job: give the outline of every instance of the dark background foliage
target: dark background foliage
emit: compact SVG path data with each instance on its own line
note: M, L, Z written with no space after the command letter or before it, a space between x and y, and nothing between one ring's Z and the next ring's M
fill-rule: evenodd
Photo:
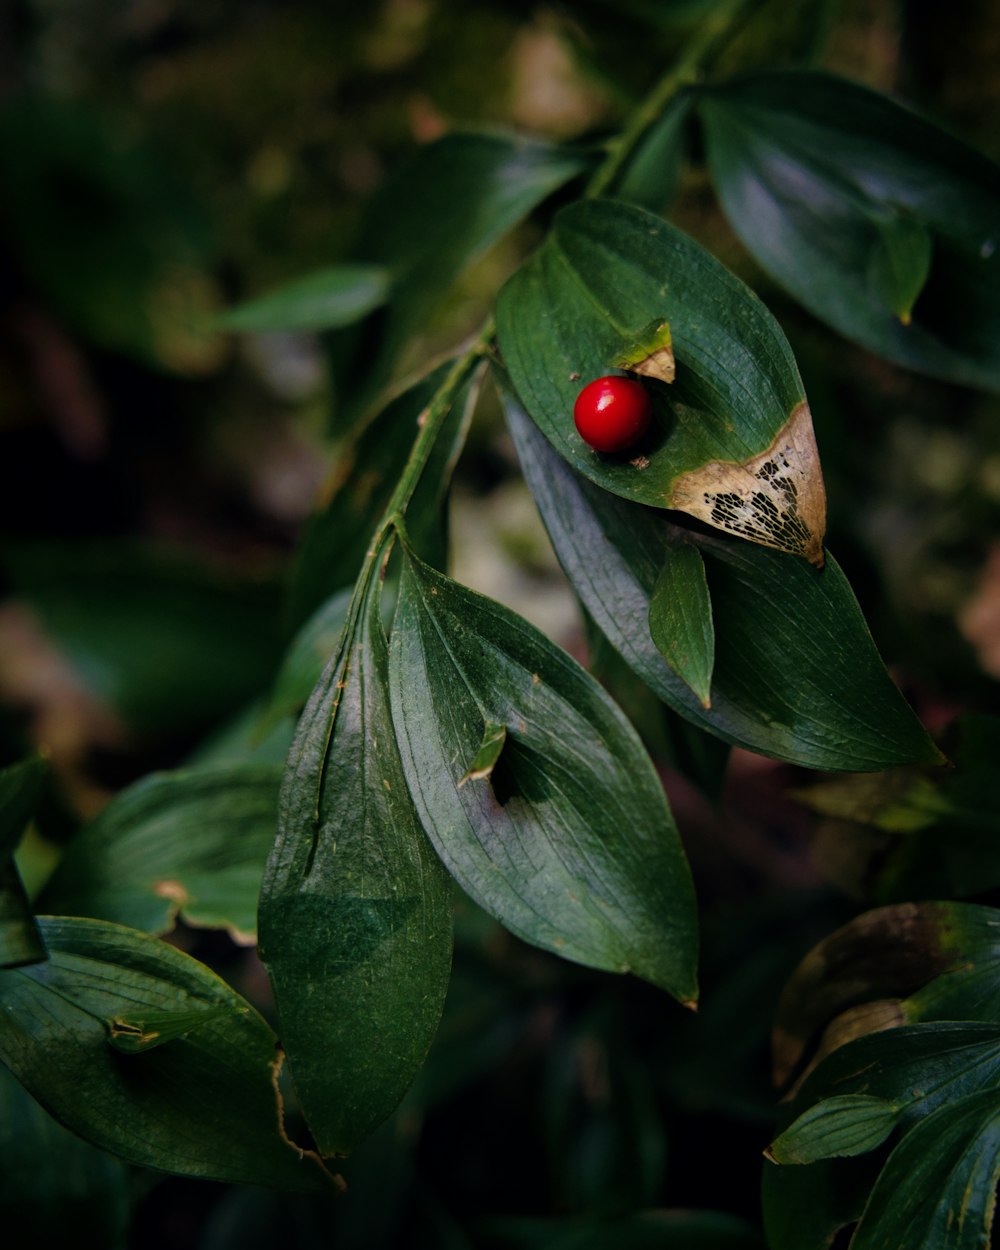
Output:
M289 741L282 723L262 736L248 707L272 679L293 626L284 592L300 531L337 459L360 383L348 360L370 361L379 344L299 332L228 336L210 326L222 308L348 256L376 229L363 205L414 147L460 123L515 126L541 137L591 140L614 130L671 58L682 35L712 4L418 0L360 4L215 0L23 0L0 7L0 637L0 764L45 744L52 766L39 814L20 856L26 884L40 885L71 833L129 781L191 761L282 761ZM243 1190L127 1169L63 1133L14 1086L0 1088L3 1200L35 1233L95 1245L353 1247L404 1245L519 1247L557 1244L539 1220L624 1216L656 1206L721 1212L682 1245L754 1245L754 1235L724 1217L758 1222L760 1155L775 1127L767 1040L780 988L802 954L835 926L875 903L934 896L941 878L940 850L819 791L797 803L815 776L716 744L665 710L596 645L591 660L640 728L662 772L697 882L704 932L702 1009L696 1018L646 985L576 968L521 944L460 899L455 976L432 1057L403 1106L344 1167L351 1194L333 1201ZM762 275L725 222L697 150L690 152L671 218L753 286L783 323L810 397L829 495L829 536L894 677L948 754L966 762L964 806L981 804L996 744L973 716L1000 713L1000 414L996 397L907 373L834 336ZM901 95L993 158L1000 157L1000 12L987 0L842 0L790 5L765 3L718 68L816 65ZM537 522L495 403L482 404L458 470L450 518L455 575L524 613L577 655L587 655L587 635ZM397 360L397 376L451 346L481 321L501 282L540 238L551 203L460 276ZM172 936L269 1012L266 978L248 948L182 924ZM999 885L972 850L947 866L955 894L996 905ZM49 1163L15 1172L19 1155Z

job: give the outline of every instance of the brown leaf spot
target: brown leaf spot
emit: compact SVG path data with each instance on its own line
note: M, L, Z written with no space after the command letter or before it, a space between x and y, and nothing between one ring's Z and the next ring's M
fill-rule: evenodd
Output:
M713 526L762 545L802 556L819 568L824 564L823 544L826 500L824 483L808 405L804 401L795 407L788 421L767 450L743 462L713 461L678 478L667 500L667 506L681 510Z
M672 346L667 345L657 349L643 360L631 366L631 371L641 375L654 378L667 383L672 383L676 376L676 364Z

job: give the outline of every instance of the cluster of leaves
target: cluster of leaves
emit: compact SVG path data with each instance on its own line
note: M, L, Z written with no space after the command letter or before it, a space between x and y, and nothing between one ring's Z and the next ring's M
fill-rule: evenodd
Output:
M453 955L453 880L483 911L524 942L595 970L633 974L689 1006L697 1001L698 920L691 875L657 770L631 723L593 676L517 614L447 577L447 490L489 368L522 466L559 560L601 642L678 717L714 738L793 765L842 773L938 767L943 758L887 674L846 577L824 545L824 490L804 387L783 329L750 289L662 215L692 128L697 128L718 198L735 231L765 271L829 327L886 359L946 381L1000 391L1000 171L888 97L816 72L759 73L698 87L671 78L607 153L496 134L452 133L421 149L376 196L354 258L231 311L221 324L242 332L309 328L330 335L349 435L339 474L303 534L286 602L295 635L251 714L251 733L289 747L286 761L227 758L223 748L127 788L73 840L32 906L11 856L38 803L45 765L30 759L0 773L0 1057L28 1093L72 1131L126 1162L188 1175L322 1194L338 1182L327 1161L348 1154L389 1118L417 1077L442 1017ZM779 1077L793 1076L821 1030L820 1056L798 1088L765 1170L766 1231L774 1250L826 1245L837 1229L860 1219L857 1246L984 1244L1000 1160L996 1135L995 912L970 904L898 905L860 918L822 943L788 984L778 1023ZM499 291L494 319L469 347L384 397L398 359L443 292L470 263L535 211L549 219L543 243ZM582 443L569 416L580 385L642 354L651 337L672 356L671 380L649 380L655 429L629 457L599 457ZM275 996L276 1028L204 964L159 939L179 918L259 945ZM508 1244L751 1246L755 1234L721 1217L590 1228L509 1231ZM947 788L920 775L938 798L922 833L950 810ZM30 583L35 558L9 575ZM826 811L837 790L811 796Z

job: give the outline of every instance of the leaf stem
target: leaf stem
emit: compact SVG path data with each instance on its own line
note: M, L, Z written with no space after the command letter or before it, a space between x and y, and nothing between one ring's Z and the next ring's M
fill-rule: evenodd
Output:
M587 198L599 197L611 187L629 158L668 104L683 87L697 80L702 65L730 35L736 22L756 0L734 0L726 9L701 23L670 68L636 110L591 179L584 193ZM421 427L403 472L373 536L358 583L360 589L366 586L389 533L402 518L428 460L445 418L463 386L481 359L490 352L495 328L491 315L486 320L463 353L457 359L421 417Z
M456 360L420 418L420 428L403 471L376 531L373 550L378 546L378 540L398 516L404 513L416 487L444 420L469 377L489 351L494 331L494 323L491 315L480 328L467 348Z
M623 131L612 142L607 156L595 172L584 193L586 198L595 198L606 194L633 153L670 102L682 89L698 80L702 66L731 34L738 18L744 17L752 0L735 0L727 8L702 22L683 48L675 61L633 113Z

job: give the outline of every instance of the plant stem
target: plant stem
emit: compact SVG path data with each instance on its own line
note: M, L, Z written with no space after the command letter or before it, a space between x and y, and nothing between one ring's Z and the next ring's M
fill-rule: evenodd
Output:
M489 316L469 346L456 360L420 418L420 428L403 471L376 531L368 556L373 559L381 544L381 539L396 519L404 513L426 464L442 424L466 381L489 350L494 330L493 318Z
M734 0L727 9L702 23L682 50L677 59L635 111L586 187L585 196L591 198L604 194L617 178L624 165L668 104L683 87L696 80L702 65L731 33L737 18L743 16L754 0ZM493 316L486 320L465 352L459 356L422 416L420 432L415 440L406 465L381 520L374 533L358 585L365 585L392 528L403 517L445 418L463 386L481 358L489 352L494 332Z
M702 65L730 35L738 18L744 16L749 0L736 0L728 8L706 20L694 33L672 65L633 113L623 131L612 143L607 156L595 172L585 191L585 198L595 198L607 193L627 161L674 97L686 86L697 81Z

